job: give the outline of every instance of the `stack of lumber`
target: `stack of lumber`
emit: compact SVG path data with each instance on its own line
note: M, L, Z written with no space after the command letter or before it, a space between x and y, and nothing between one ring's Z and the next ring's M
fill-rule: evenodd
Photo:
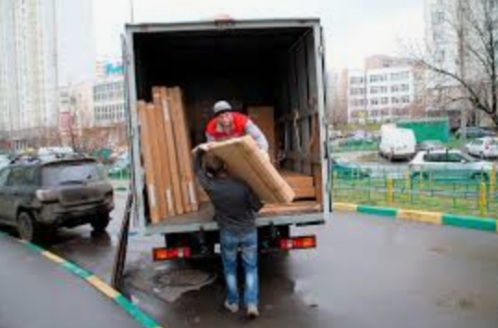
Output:
M209 150L224 161L230 174L235 176L243 180L247 183L263 202L268 203L291 203L295 197L295 193L289 185L281 176L271 163L258 148L256 143L250 135L245 137L237 138L221 142L212 143Z
M141 127L140 134L149 208L152 223L158 223L170 217L191 212L198 210L197 192L192 166L191 145L182 94L179 87L168 88L164 87L155 87L152 89L153 103L138 102L138 114Z

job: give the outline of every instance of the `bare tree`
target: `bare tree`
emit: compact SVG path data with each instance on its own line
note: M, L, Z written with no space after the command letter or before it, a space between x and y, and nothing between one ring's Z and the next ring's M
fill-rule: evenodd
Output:
M421 56L419 51L414 52L412 47L411 53L416 55L416 60L426 67L432 73L429 78L431 82L430 88L431 103L437 103L439 107L454 108L459 106L462 112L463 125L466 125L468 111L464 109L470 107L471 111L479 111L486 114L494 124L498 127L498 99L497 90L498 60L497 56L498 38L498 0L447 0L439 3L439 7L432 11L432 33L426 36L428 43L425 54ZM441 47L442 43L447 46Z

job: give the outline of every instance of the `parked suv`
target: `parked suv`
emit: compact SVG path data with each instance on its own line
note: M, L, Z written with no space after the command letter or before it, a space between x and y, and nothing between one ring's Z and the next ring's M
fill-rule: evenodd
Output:
M474 156L477 156L482 159L491 158L498 158L498 138L488 137L476 139L470 142L466 145L466 149L468 153Z
M107 179L102 165L93 159L85 158L83 159L69 159L25 164L11 165L0 170L0 222L17 228L21 237L26 240L37 242L44 240L52 234L58 227L66 227L70 228L89 223L95 231L104 231L110 220L109 214L114 206L112 185Z

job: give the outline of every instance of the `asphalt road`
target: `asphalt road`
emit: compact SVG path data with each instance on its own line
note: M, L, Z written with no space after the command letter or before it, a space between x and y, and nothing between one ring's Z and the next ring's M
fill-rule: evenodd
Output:
M171 327L238 327L242 324L254 327L383 327L494 328L498 327L498 235L476 231L395 221L389 219L348 213L334 213L333 219L326 226L295 229L294 234L317 233L319 246L317 250L292 252L289 256L274 256L263 258L260 265L261 295L261 317L253 322L247 322L242 316L227 314L221 307L224 297L223 283L219 277L220 263L216 260L150 264L150 247L162 245L161 237L131 237L130 244L127 285L135 303L164 325ZM115 220L108 235L92 238L88 227L62 231L51 250L85 267L106 279L110 276L119 220ZM193 280L219 275L212 283L205 283L203 287L186 288L185 277L196 272L206 274L194 276ZM115 216L120 217L122 207L118 206ZM124 197L118 196L118 204L124 203ZM178 283L178 276L185 278Z
M74 328L101 327L140 327L140 325L121 309L110 299L104 296L84 281L43 257L38 253L27 248L11 238L0 237L0 263L2 267L0 271L0 328L45 328L70 327Z

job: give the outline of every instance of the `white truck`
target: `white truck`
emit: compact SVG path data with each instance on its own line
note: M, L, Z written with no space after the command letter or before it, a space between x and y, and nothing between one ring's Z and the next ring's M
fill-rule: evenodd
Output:
M219 99L229 100L242 113L249 106L273 105L277 144L279 151L279 169L311 181L317 193L303 200L298 200L287 209L262 215L257 220L261 251L298 249L316 247L315 236L291 236L296 230L289 227L324 224L331 210L331 195L325 114L324 47L319 19L259 20L236 21L229 18L215 21L188 23L170 23L127 25L123 44L128 103L127 114L132 162L133 196L133 209L135 220L145 234L164 234L165 246L154 250L154 259L161 260L183 257L197 257L213 255L219 242L219 231L217 223L212 219L212 212L202 207L199 211L164 219L160 224L152 224L149 215L139 134L140 124L137 114L137 101L142 100L150 101L152 86L181 86L188 109L186 114L193 146L205 141L204 130L214 102Z

